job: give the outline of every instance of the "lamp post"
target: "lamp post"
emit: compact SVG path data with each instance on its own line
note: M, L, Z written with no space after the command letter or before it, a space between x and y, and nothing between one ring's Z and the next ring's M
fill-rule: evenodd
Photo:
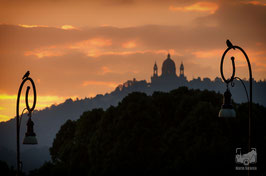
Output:
M34 133L33 128L34 123L33 123L31 119L31 115L35 107L36 103L36 88L34 82L29 76L30 72L28 70L22 79L23 80L19 88L17 99L16 114L16 123L17 143L17 175L20 175L21 171L20 151L20 128L22 117L24 110L27 110L29 118L27 124L27 132L26 132L24 140L23 139L23 144L37 144L36 134ZM20 117L19 113L19 109L20 97L23 86L28 80L31 84L33 89L34 97L33 103L32 107L29 106L28 99L29 89L30 91L30 86L27 87L25 99L26 103L26 109L25 107Z
M248 101L249 107L249 120L248 139L248 149L250 152L251 146L251 127L252 107L252 79L253 81L252 74L251 65L248 57L246 53L242 48L238 46L234 46L228 39L226 42L226 43L228 47L223 54L221 59L220 70L223 81L226 83L227 87L227 89L225 93L224 94L224 102L221 109L219 113L219 117L225 117L223 118L230 117L235 117L235 112L233 109L231 102L231 94L228 88L228 85L230 82L233 87L233 80L236 79L240 80L243 86L244 86ZM248 64L249 72L249 82L250 84L249 91L250 89L249 96L248 95L247 90L244 83L243 82L240 78L235 76L235 66L234 57L231 57L232 64L233 70L232 75L230 79L225 79L223 72L223 64L224 58L228 51L232 49L237 49L241 51L243 53Z

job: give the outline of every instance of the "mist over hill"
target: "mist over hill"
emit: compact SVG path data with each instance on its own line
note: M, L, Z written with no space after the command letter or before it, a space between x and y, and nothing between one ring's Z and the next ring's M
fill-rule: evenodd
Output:
M220 78L216 78L213 82L208 78L201 79L201 77L190 81L183 80L182 84L178 84L154 86L150 83L148 83L144 80L138 81L136 79L130 80L119 86L113 91L104 95L98 95L93 98L75 99L77 100L67 99L64 103L57 105L52 105L52 106L39 111L35 111L32 118L35 124L34 128L38 141L38 145L32 146L21 145L21 157L23 164L23 170L28 171L32 169L37 168L46 161L50 160L48 149L51 146L54 139L62 124L63 124L68 120L77 120L83 112L97 108L101 108L106 109L112 105L115 106L127 95L132 92L143 92L150 96L155 91L167 92L181 86L186 86L190 89L211 90L222 93L225 91L226 87ZM10 165L15 166L16 156L15 150L16 144L16 123L15 119L8 120L10 121L0 123L0 160L4 160ZM266 81L261 81L257 82L253 80L253 102L266 106ZM231 90L233 100L237 103L242 103L247 101L244 89L239 81L234 81L235 85ZM20 137L22 142L25 133L27 116L25 114L22 119L20 133ZM248 82L244 80L244 82L248 88Z

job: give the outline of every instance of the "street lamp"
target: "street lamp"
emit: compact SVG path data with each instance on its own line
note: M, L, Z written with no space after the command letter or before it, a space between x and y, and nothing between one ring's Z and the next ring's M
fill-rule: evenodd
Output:
M34 133L33 126L34 124L32 120L31 121L31 116L36 104L36 90L34 82L29 76L30 72L28 70L22 79L23 80L19 88L17 99L16 114L16 123L17 141L17 175L20 175L21 170L20 151L20 137L19 139L20 134L20 130L21 120L24 110L27 110L29 118L27 124L27 132L26 132L24 140L23 139L23 144L37 144L36 134ZM19 109L20 97L23 86L29 80L33 88L34 98L32 107L29 106L28 100L28 96L30 88L30 86L27 87L25 99L26 103L26 109L25 107L20 117L19 113Z
M239 46L235 46L228 40L227 39L226 43L228 47L223 54L221 59L220 70L223 81L226 83L227 87L227 89L225 93L224 94L224 102L218 116L226 118L227 117L235 117L235 112L233 109L231 102L231 94L228 88L228 84L231 83L232 87L234 86L233 80L236 79L240 80L245 89L246 95L248 100L249 108L249 124L248 143L248 148L250 151L251 141L251 127L252 107L252 79L253 81L252 74L251 65L248 57L244 50L240 47ZM224 58L227 52L232 49L237 49L241 51L244 55L248 64L249 72L249 76L250 88L249 97L248 95L246 87L242 80L238 77L235 77L235 66L234 57L231 57L233 71L232 75L230 79L225 79L223 72L223 64Z

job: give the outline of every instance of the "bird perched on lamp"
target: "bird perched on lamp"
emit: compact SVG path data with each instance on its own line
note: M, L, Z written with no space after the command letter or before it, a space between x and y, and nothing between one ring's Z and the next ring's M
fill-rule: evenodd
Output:
M228 47L229 48L233 48L235 51L235 48L232 43L228 40L227 39L226 43Z
M27 71L23 77L22 80L23 80L28 77L29 77L30 73L30 71Z

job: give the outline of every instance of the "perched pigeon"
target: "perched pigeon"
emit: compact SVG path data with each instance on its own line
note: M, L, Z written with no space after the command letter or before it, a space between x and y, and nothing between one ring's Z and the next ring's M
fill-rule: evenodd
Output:
M228 40L227 39L226 43L228 47L228 48L232 48L235 49L235 48L232 43Z
M30 75L30 71L27 71L23 77L22 80L23 80L29 76Z

